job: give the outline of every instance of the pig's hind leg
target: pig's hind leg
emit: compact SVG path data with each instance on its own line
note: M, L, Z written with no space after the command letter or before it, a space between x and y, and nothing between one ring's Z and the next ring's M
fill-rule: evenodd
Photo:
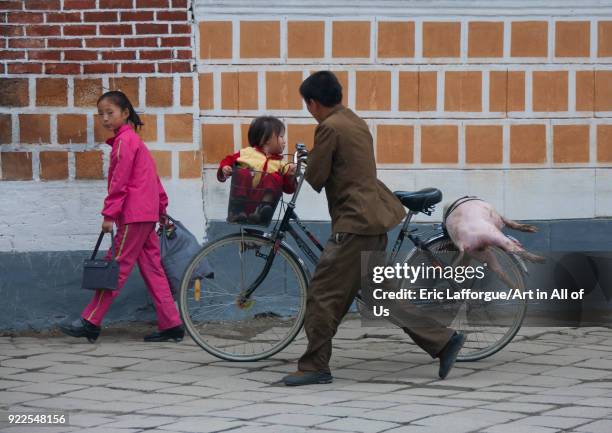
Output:
M525 224L519 223L513 220L507 219L503 217L501 217L502 220L505 226L511 229L525 232L529 232L534 233L538 231L538 229L535 225Z

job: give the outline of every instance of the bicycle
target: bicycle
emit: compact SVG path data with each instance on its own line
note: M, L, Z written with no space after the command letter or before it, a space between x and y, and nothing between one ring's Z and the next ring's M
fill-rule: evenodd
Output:
M199 346L212 355L228 361L254 361L267 358L279 352L292 342L302 328L306 305L306 293L311 274L303 259L286 240L288 234L302 254L315 267L319 258L302 235L319 251L323 251L322 245L295 212L296 202L304 181L302 168L307 162L307 153L303 144L297 144L295 156L297 185L295 191L270 232L242 226L239 232L227 235L204 245L185 270L179 293L179 310L188 333ZM491 304L468 303L456 304L452 326L466 332L466 341L457 361L475 361L492 355L509 343L519 330L526 311L526 301L504 304L504 313L507 323L499 324L500 311L493 310ZM396 260L406 237L415 245L407 254L403 263L418 265L427 260L434 264L446 263L440 257L444 254L457 254L455 247L440 225L435 228L433 235L422 241L410 225L412 218L419 213L431 215L435 207L442 199L441 191L432 187L413 192L395 191L395 195L408 210L391 252L390 261ZM497 250L498 259L508 275L512 276L516 287L523 291L527 268L519 257ZM215 271L211 278L200 278L197 271L200 262L205 258ZM363 299L357 295L358 305L363 306ZM446 281L453 287L453 281Z

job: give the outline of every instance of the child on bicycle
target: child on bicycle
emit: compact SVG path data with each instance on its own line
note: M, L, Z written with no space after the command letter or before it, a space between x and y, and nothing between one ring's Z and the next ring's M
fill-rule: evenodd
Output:
M90 303L86 307L78 320L60 327L64 333L77 337L85 337L93 343L99 335L103 317L125 283L136 261L153 300L157 314L159 331L143 337L145 341L183 340L184 329L170 290L169 284L161 264L159 239L155 231L156 221L165 222L165 215L168 199L157 174L154 160L146 146L135 131L143 124L125 94L119 91L111 91L103 94L97 101L98 111L103 127L114 132L114 137L105 142L112 147L108 175L108 193L104 201L102 231L109 233L116 225L117 231L114 240L117 261L119 265L119 278L116 290L97 290ZM110 250L107 259L111 258Z
M232 195L228 220L232 222L253 222L268 221L272 216L274 203L283 191L289 194L295 192L296 182L295 177L296 165L284 163L282 153L285 147L285 127L281 120L272 116L263 116L255 118L251 123L248 132L249 147L244 148L237 152L226 156L220 163L217 174L219 182L225 182L230 176L234 177Z

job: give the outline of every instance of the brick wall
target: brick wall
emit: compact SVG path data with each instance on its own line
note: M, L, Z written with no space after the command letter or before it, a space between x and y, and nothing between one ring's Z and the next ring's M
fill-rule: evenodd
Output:
M0 6L0 174L2 194L25 190L38 197L41 191L61 188L66 197L80 192L84 183L103 190L110 149L103 142L110 135L101 126L97 118L96 100L104 91L117 89L126 93L145 124L141 134L156 160L158 171L169 190L181 189L181 182L197 182L200 188L184 187L191 193L172 197L174 204L191 201L181 213L180 206L173 207L178 213L193 215L194 231L203 232L201 195L201 162L197 108L198 87L195 66L193 19L190 1L179 0L1 0ZM79 223L71 209L62 209L54 192L54 203L38 202L39 210L54 215L58 212L64 216L63 223ZM1 231L0 236L17 236L17 229L10 227ZM91 205L93 216L98 219L100 202ZM95 232L97 221L89 231ZM19 187L14 181L25 181Z
M245 144L246 127L253 116L265 112L281 116L288 126L287 137L291 149L298 140L312 146L314 125L298 93L298 84L314 70L334 69L343 85L346 104L367 120L374 138L380 177L394 188L407 189L438 185L449 199L472 192L487 197L507 214L520 218L588 218L612 215L609 184L612 162L612 14L607 10L582 16L578 10L557 8L554 1L535 1L540 12L510 10L506 16L484 6L471 11L452 12L441 7L438 15L425 8L410 14L383 4L378 12L357 14L346 2L330 2L333 12L302 7L290 1L286 7L271 1L281 9L273 16L235 0L231 6L242 14L232 18L203 0L196 16L199 23L199 45L200 95L208 95L200 101L204 160L211 169L221 156ZM312 194L305 214L319 219L327 212ZM211 177L212 198L221 194Z

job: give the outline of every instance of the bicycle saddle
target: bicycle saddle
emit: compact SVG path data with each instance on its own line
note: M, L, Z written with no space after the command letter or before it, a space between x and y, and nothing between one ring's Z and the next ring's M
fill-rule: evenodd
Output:
M442 201L442 192L436 188L425 188L418 191L411 192L405 191L394 191L394 195L398 198L403 205L414 212L420 212L431 215L435 207L434 205Z

